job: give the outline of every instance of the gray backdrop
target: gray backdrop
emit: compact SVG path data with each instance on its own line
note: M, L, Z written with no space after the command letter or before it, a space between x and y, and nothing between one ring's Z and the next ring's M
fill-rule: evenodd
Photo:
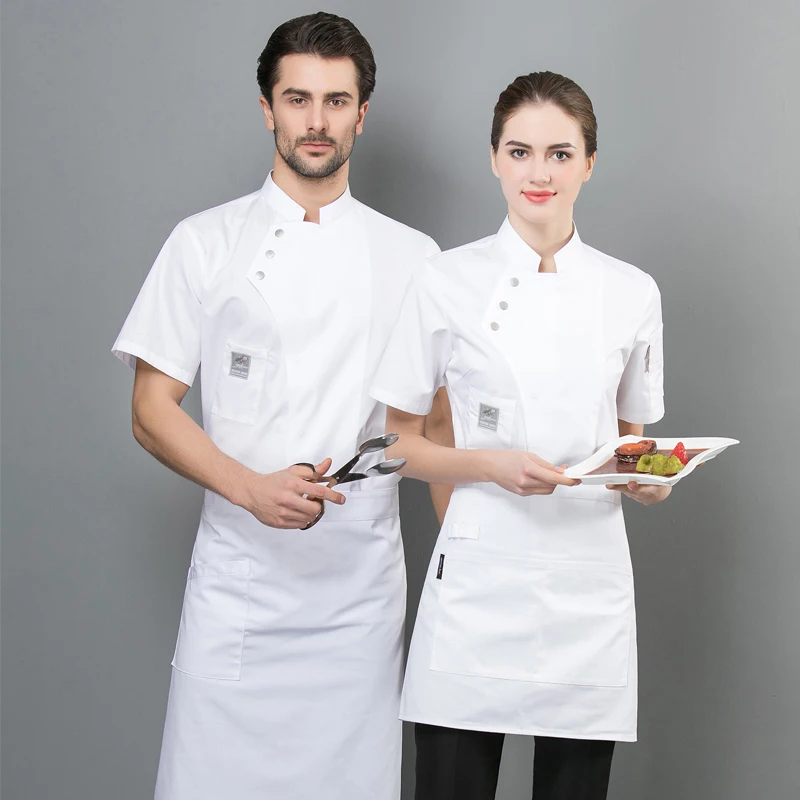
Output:
M327 6L352 18L372 43L379 63L377 92L354 157L353 191L362 201L434 236L444 248L491 233L501 223L505 205L488 163L489 126L495 97L517 74L547 67L577 79L594 100L600 123L599 164L576 209L583 240L652 272L662 290L667 332L667 418L652 430L663 435L728 435L744 442L688 481L661 508L627 508L637 582L641 671L640 742L618 747L610 795L617 800L788 800L800 797L800 622L800 551L793 472L774 466L800 449L797 425L798 257L800 253L800 57L796 49L800 10L795 0L564 1L557 3L409 0L401 6L354 0ZM317 7L304 2L165 0L5 0L2 23L2 407L3 793L5 800L140 800L152 794L180 603L202 493L161 466L136 445L129 430L131 375L108 350L162 242L179 218L259 188L273 155L258 107L254 63L274 26ZM436 529L423 486L405 481L403 513L409 572L411 623ZM499 799L525 798L530 790L531 742L514 738L506 747ZM407 736L404 797L413 795L413 742Z

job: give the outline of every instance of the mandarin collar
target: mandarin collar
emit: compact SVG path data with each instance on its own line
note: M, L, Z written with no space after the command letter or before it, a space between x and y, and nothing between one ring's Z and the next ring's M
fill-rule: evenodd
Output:
M273 211L279 215L280 221L291 222L303 222L305 215L305 209L296 202L273 181L271 172L270 172L261 190L262 196ZM338 219L352 208L354 203L348 183L343 194L331 203L320 208L320 226L326 226Z
M493 242L493 248L503 259L516 266L521 266L538 273L541 257L522 238L513 227L507 216ZM578 233L577 227L573 224L573 234L569 241L558 251L554 255L557 274L568 274L579 266L584 255L584 247Z

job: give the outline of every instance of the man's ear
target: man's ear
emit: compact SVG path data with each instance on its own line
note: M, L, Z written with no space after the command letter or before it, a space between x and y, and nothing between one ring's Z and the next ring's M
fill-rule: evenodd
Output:
M359 113L355 130L357 136L362 133L363 129L364 118L367 112L369 105L369 101L363 103L359 109Z
M266 126L268 130L273 131L275 130L275 125L274 116L270 105L267 99L262 95L259 100L265 120Z

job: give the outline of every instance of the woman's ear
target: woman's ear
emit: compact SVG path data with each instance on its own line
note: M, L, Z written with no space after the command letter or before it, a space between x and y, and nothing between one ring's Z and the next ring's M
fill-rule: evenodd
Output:
M583 182L587 182L592 176L595 163L596 159L596 151L588 158L587 163L587 167Z
M490 144L490 154L491 168L493 173L495 177L499 178L499 174L496 161L497 154L493 147Z

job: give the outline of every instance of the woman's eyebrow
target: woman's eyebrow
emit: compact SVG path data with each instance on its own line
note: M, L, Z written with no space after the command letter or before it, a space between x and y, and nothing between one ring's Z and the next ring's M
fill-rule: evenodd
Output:
M553 144L548 147L549 150L562 149L576 149L574 145L568 142ZM506 146L513 146L528 149L532 149L532 145L515 140L506 141Z

